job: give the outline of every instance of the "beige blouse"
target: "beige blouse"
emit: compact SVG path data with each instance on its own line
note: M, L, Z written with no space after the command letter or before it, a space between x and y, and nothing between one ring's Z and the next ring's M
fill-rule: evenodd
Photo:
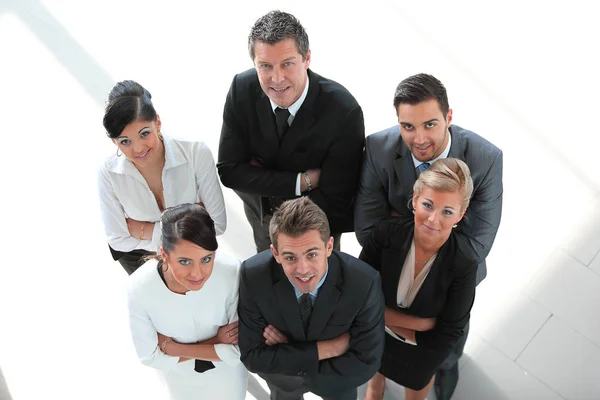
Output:
M405 259L398 285L397 294L397 303L400 308L406 308L410 307L428 275L436 258L437 254L431 257L418 275L415 278L415 249L414 238L413 240L410 249ZM396 335L390 328L386 327L385 329L387 333L396 339L407 343L416 345L417 344Z

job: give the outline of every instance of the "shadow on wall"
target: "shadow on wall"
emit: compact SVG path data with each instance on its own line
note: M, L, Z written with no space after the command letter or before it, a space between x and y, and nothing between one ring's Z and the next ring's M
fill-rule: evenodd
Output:
M8 389L8 387L1 368L0 369L0 400L12 400L12 398Z

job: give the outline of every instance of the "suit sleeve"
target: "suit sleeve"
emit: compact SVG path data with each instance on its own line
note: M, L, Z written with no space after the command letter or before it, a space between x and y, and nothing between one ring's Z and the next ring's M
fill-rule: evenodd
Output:
M379 273L373 280L370 289L363 305L356 316L349 331L351 337L348 351L341 356L321 361L319 368L319 379L329 379L332 375L344 378L343 382L346 387L356 387L366 382L376 373L380 366L384 347L385 336L384 317L384 301Z
M220 235L224 233L227 225L226 208L213 157L209 148L203 143L194 143L195 171L197 194L200 201L204 203L206 209L214 222L216 234Z
M264 196L294 197L297 177L298 172L277 170L253 166L250 163L252 156L248 141L261 136L248 131L240 114L247 109L254 113L255 104L241 104L238 98L237 89L237 75L233 81L227 96L224 108L222 129L220 139L217 168L223 185L232 189L246 193Z
M355 234L359 243L364 246L367 238L376 224L384 218L390 215L391 209L387 196L387 192L377 174L374 161L380 155L372 154L373 149L369 145L369 138L367 138L361 172L360 179L354 213Z
M464 328L468 322L470 317L470 312L474 302L476 281L477 265L475 261L461 261L460 270L455 274L452 282L448 290L446 299L442 312L438 315L436 325L433 330L425 331L416 331L416 345L439 350L439 354L440 362L446 358L457 341L461 338L464 333Z
M382 231L383 229L381 224L374 226L372 234L368 236L363 244L363 247L359 256L359 259L363 261L381 273L381 254L383 246L383 242L384 238Z
M460 249L469 257L480 262L486 258L491 249L500 224L502 208L503 185L502 180L503 158L501 150L496 157L482 182L475 192L463 219L459 224L457 239Z
M343 120L340 124L338 138L331 146L324 161L321 166L321 173L319 183L319 188L308 192L308 196L328 215L351 215L357 191L365 138L363 113L361 107L357 105L344 116Z
M283 344L272 346L266 345L263 333L267 323L252 295L244 264L242 264L241 278L240 283L238 312L239 320L239 334L238 341L241 354L241 360L250 372L305 376L313 376L317 374L319 366L317 346L316 342L302 342Z

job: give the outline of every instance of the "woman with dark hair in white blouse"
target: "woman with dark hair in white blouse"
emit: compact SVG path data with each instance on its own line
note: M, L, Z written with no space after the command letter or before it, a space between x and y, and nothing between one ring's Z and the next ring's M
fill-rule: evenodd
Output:
M240 359L239 349L237 345L238 331L237 325L238 283L240 261L217 250L218 245L212 220L204 208L195 204L183 204L166 210L161 217L162 245L157 255L134 272L129 278L128 303L131 334L139 359L143 364L157 369L170 394L172 400L212 399L244 400L248 374Z
M198 203L205 207L215 223L217 234L222 234L226 228L226 211L213 157L205 143L180 141L161 134L161 121L153 106L150 93L135 81L124 81L116 84L110 92L103 121L107 134L117 146L117 152L101 165L99 173L99 193L102 217L110 249L114 259L119 261L125 270L130 274L140 265L140 259L156 251L160 240L160 229L158 223L162 211L169 207L184 203Z

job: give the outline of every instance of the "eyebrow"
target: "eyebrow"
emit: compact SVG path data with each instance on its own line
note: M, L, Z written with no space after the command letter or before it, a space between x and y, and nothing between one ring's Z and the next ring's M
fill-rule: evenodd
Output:
M428 124L428 123L436 121L440 122L438 118L434 118L423 122L422 125ZM403 124L413 125L412 123L404 121L401 121L398 123Z
M138 133L138 134L142 133L142 131L146 129L150 129L150 127L148 126L141 128ZM128 136L124 136L122 135L120 136L119 136L115 139L128 138Z
M443 207L446 209L456 210L454 208L454 207L446 205L446 206ZM432 200L428 198L423 198L433 204L435 204Z
M315 247L309 249L304 252L303 254L307 254L313 251L318 250L319 250L319 247ZM281 253L283 254L281 255L296 255L293 252L289 251L285 251Z

